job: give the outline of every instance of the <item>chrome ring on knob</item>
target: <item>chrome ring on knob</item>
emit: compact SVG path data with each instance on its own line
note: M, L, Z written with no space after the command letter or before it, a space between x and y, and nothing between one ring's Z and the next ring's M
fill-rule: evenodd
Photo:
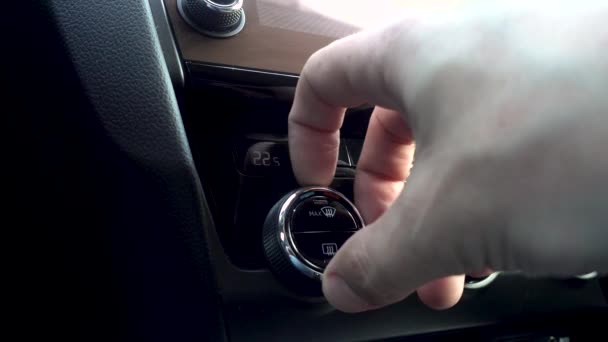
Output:
M470 282L465 282L464 288L467 289L473 290L480 289L486 287L492 283L498 276L500 272L494 272L484 277L482 277Z
M311 262L299 252L296 244L293 239L291 224L291 216L295 207L302 202L301 196L306 193L312 194L317 192L322 193L330 193L340 198L340 201L347 205L347 208L354 217L360 227L362 227L364 222L359 212L353 203L347 198L338 192L332 189L324 187L306 187L298 190L291 194L287 200L283 204L280 209L278 218L279 232L279 238L281 247L288 257L291 264L302 273L310 278L320 280L323 272L321 268Z
M243 5L243 0L236 0L231 3L227 4L223 4L215 2L211 0L205 0L207 1L203 1L207 7L211 10L213 10L223 12L228 12L228 13L237 11L241 9Z
M216 38L227 38L238 34L244 27L246 21L245 12L243 8L243 0L234 0L230 2L222 3L217 0L177 0L178 11L183 19L192 27L203 34Z

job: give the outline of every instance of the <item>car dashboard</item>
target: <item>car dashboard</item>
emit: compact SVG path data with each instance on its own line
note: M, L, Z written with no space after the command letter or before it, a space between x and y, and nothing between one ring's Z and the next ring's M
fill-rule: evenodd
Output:
M16 234L5 239L16 251L10 250L8 318L18 318L9 339L79 341L292 341L581 341L602 340L608 311L607 280L593 273L565 279L525 277L517 273L500 272L490 277L468 278L462 301L449 310L435 311L425 306L415 295L385 308L351 315L332 309L319 291L319 279L304 291L291 280L303 274L281 270L286 255L276 252L266 232L279 233L267 218L291 202L310 206L310 222L341 218L346 225L336 234L349 235L362 226L353 204L353 183L372 108L369 104L349 109L340 132L341 143L335 176L329 189L305 190L313 196L304 198L292 172L287 141L287 120L301 70L308 58L316 51L338 39L385 22L406 11L452 11L475 1L382 0L370 1L324 0L149 0L105 1L24 0L7 2L8 8L0 13L6 34L3 69L5 128L3 193L8 201L3 207L4 232ZM310 244L321 259L306 264L317 271L340 247L336 241L313 240Z
M194 157L213 219L214 227L206 227L211 238L210 245L223 305L228 333L232 341L269 340L314 341L457 338L484 340L516 338L545 340L585 333L585 328L572 330L570 315L596 311L607 304L597 277L562 279L529 279L514 273L502 273L486 284L468 286L460 303L454 308L444 311L434 311L424 306L414 295L402 302L380 310L353 315L345 314L332 309L320 296L306 296L285 285L270 271L262 240L264 219L272 207L282 196L299 187L292 174L287 145L287 119L300 71L311 54L335 40L391 19L390 13L410 11L447 11L466 5L467 1L429 2L405 1L347 2L257 0L242 2L245 22L241 30L228 37L215 37L196 27L188 18L187 1L165 0L164 6L174 40L165 43L174 47L184 71L183 115ZM352 188L358 160L372 107L363 106L349 109L340 133L341 145L336 174L332 186L352 200Z

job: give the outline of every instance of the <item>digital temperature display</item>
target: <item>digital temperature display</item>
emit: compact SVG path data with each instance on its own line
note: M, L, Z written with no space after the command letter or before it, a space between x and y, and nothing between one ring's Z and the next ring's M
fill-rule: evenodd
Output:
M272 176L280 174L293 176L291 162L289 154L289 147L287 139L283 140L259 140L256 138L243 138L235 144L236 150L236 157L235 162L240 172L248 176ZM346 143L341 142L337 163L337 167L351 167L351 161L347 150Z
M252 161L253 165L258 166L275 167L279 167L281 166L280 159L278 156L274 156L270 153L272 152L262 151L252 151L253 157L252 156Z
M258 142L254 143L248 147L245 155L243 168L245 172L250 175L263 175L276 172L282 170L290 170L291 166L289 156L288 146L287 142L267 142Z

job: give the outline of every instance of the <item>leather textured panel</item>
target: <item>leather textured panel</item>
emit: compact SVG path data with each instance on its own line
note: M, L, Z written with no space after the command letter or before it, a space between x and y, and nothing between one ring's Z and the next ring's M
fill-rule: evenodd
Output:
M20 30L18 39L4 42L21 53L4 55L10 59L1 65L7 69L1 82L11 86L5 113L10 122L5 135L12 143L5 164L10 176L3 179L3 187L12 204L4 218L20 236L10 240L19 250L13 261L18 271L10 279L18 282L19 291L13 292L28 328L19 330L20 337L39 334L50 340L109 341L220 341L225 339L225 328L222 320L215 279L209 259L204 226L211 223L185 134L178 107L146 0L112 1L81 0L75 1L43 1L24 0L12 3L18 9L3 11L15 19L1 22Z
M127 177L147 180L145 189L136 187L129 189L129 185L115 194L119 221L114 223L118 225L128 222L135 235L132 241L118 241L121 248L134 253L121 255L119 261L140 274L138 278L126 278L133 284L125 284L129 296L138 293L142 304L148 306L146 319L150 321L139 334L166 340L196 340L200 332L204 336L220 327L217 320L208 320L214 316L217 303L203 234L200 202L202 198L185 132L153 24L147 0L114 1L110 2L93 0L65 1L53 1L54 11L77 73L105 133L131 165L123 172L134 172ZM137 315L141 308L132 308ZM120 197L131 200L123 202ZM145 190L140 193L131 190Z

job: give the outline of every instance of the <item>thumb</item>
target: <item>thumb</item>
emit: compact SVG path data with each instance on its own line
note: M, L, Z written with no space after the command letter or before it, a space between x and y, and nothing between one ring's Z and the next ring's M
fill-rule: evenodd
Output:
M469 224L459 224L463 215L458 214L458 205L453 206L455 196L446 195L445 188L437 179L436 168L425 168L418 162L414 167L403 191L393 205L376 221L360 230L343 245L327 267L323 277L323 292L328 301L339 310L347 312L357 312L369 310L395 303L402 300L422 286L438 278L465 273L464 260L484 260L471 254L483 250L470 245L482 242L478 239L464 238L470 233L463 230ZM458 281L462 284L462 277L448 277L441 281ZM447 287L460 292L455 296L460 297L462 286L453 285ZM482 269L481 264L470 267Z

